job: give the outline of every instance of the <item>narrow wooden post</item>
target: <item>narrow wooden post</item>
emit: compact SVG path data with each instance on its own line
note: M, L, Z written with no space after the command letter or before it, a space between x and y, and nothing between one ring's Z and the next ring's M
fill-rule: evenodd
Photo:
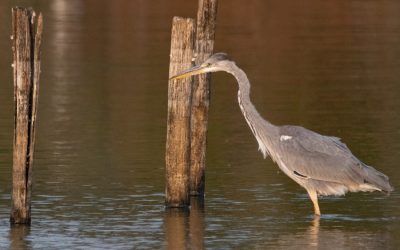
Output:
M167 128L166 151L166 205L170 207L184 207L189 205L189 178L190 156L190 111L192 92L192 87L191 78L184 78L186 79L170 80L168 87L168 113ZM194 44L195 24L193 19L187 18L174 17L172 26L171 45L169 75L170 77L192 66L192 59Z
M194 76L191 116L191 154L190 177L190 194L204 196L205 180L205 171L206 139L208 120L208 116L210 93L210 74ZM213 52L215 36L215 32L217 9L217 0L199 0L197 16L197 25L195 49L195 61L196 65L202 62L210 56Z
M13 33L11 37L13 46L13 53L14 59L13 64L14 86L15 119L14 142L13 160L12 183L12 208L10 218L11 224L30 224L31 220L31 198L32 176L33 158L35 138L35 126L37 111L39 85L40 63L40 51L43 22L41 13L37 19L34 11L18 7L12 9L12 25Z

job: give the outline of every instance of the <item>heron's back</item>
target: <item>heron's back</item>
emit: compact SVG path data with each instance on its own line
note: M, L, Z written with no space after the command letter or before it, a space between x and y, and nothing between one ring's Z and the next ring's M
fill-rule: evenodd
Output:
M283 126L279 128L279 143L270 144L274 147L268 151L274 151L275 159L281 169L291 178L308 190L314 190L318 193L324 195L343 195L349 191L372 191L376 190L388 192L393 190L389 182L389 178L385 175L372 167L365 164L355 157L344 143L341 142L339 138L335 137L324 136L304 128L296 126Z

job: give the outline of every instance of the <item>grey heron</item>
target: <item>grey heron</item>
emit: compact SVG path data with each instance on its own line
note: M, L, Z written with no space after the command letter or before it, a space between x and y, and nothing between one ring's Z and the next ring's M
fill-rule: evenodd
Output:
M322 135L302 127L289 125L277 126L262 118L250 100L250 83L244 71L237 66L234 61L229 60L225 53L215 53L204 62L170 78L177 79L210 72L224 71L233 75L238 83L238 102L243 115L257 141L264 158L270 156L283 172L300 185L307 190L309 196L314 206L314 212L317 216L321 215L318 203L318 195L324 196L329 195L343 195L347 192L370 191L378 191L389 192L393 190L386 175L365 164L354 156L347 146L336 137Z

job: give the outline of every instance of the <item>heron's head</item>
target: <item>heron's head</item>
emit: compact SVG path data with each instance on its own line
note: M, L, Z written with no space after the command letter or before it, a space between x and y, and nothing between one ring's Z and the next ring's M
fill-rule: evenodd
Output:
M232 61L228 59L227 54L223 53L217 53L211 56L201 64L193 67L178 74L170 78L170 80L177 79L179 79L191 76L210 72L223 71L221 70L227 71L227 65L231 63L232 63Z

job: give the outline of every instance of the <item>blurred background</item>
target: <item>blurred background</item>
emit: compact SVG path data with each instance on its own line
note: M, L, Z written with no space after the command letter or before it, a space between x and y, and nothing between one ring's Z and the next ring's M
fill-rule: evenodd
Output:
M283 249L315 248L332 249L393 249L399 246L400 200L400 153L400 1L299 1L279 0L219 1L215 45L215 52L227 52L247 74L252 84L252 100L259 112L272 123L300 125L320 133L340 137L361 160L387 174L396 190L389 196L378 193L357 193L339 197L322 198L320 204L323 215L320 221L313 220L312 207L305 190L285 176L270 159L264 160L237 104L237 84L232 76L222 73L212 74L212 80L206 170L206 196L204 202L194 201L190 211L164 210L164 158L167 104L167 90L171 23L173 15L196 18L197 0L147 1L141 0L98 1L92 0L1 0L0 8L0 249L72 249L81 248L110 249L163 248L174 249L233 248L262 249L266 248ZM44 34L42 48L42 64L33 187L32 224L31 228L9 227L13 130L14 120L11 39L11 8L15 6L31 7L44 14Z

